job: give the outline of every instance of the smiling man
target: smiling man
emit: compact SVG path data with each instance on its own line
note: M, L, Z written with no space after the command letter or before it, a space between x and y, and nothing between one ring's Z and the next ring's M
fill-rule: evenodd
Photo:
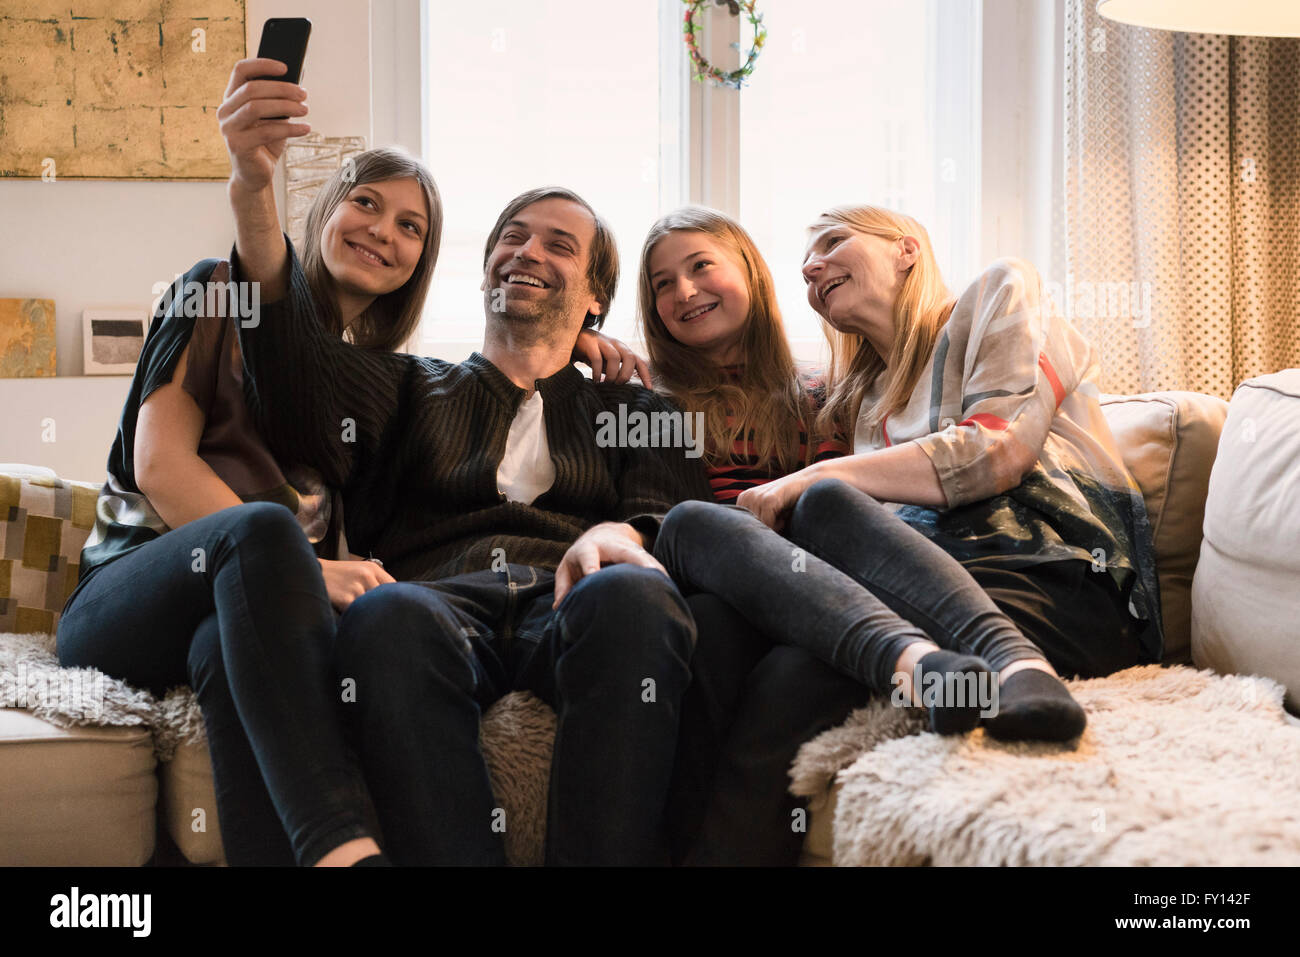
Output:
M478 742L480 714L509 690L531 690L557 711L557 727L551 771L546 860L556 864L666 864L665 803L696 626L686 602L649 552L662 515L680 499L710 497L703 472L685 448L606 448L597 443L597 417L611 412L663 414L672 407L644 387L591 382L569 360L581 329L602 323L617 284L618 256L612 233L587 202L564 188L545 188L522 194L504 209L485 244L483 288L486 326L483 350L461 364L350 347L322 331L301 266L277 225L236 202L237 242L232 264L239 278L262 281L262 323L240 332L257 418L275 454L314 465L342 492L350 547L379 557L397 581L370 589L350 605L339 623L335 657L345 703L389 857L403 864L505 863L503 832L513 826L495 800Z

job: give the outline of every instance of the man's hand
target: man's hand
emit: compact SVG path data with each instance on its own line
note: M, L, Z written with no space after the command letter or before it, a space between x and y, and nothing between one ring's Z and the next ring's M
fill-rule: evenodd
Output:
M607 522L593 526L575 541L566 553L555 573L555 599L552 608L557 608L572 586L584 576L595 573L605 564L627 563L655 569L668 576L665 568L644 549L641 535L631 526L623 523Z
M285 73L288 67L282 62L264 58L249 58L236 63L223 101L216 113L232 164L230 185L251 193L271 186L274 170L289 138L310 133L310 124L292 121L307 114L306 91L299 85L282 81L250 78ZM266 119L275 116L287 116L285 120Z
M342 614L355 599L381 584L395 582L394 578L379 565L369 561L337 561L318 559L332 606Z
M779 533L784 527L789 514L804 491L820 478L824 476L814 473L814 467L809 467L759 486L743 490L736 500L736 504L750 511L765 524Z
M584 329L579 335L572 356L573 360L583 362L592 367L592 381L608 381L618 384L627 383L635 373L648 389L651 385L651 376L646 361L621 341L590 329Z

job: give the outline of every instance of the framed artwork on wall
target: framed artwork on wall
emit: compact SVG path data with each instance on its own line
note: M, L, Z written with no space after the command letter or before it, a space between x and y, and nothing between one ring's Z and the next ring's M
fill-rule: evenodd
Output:
M142 310L84 310L83 315L83 374L88 375L113 374L133 374L143 346L150 315Z

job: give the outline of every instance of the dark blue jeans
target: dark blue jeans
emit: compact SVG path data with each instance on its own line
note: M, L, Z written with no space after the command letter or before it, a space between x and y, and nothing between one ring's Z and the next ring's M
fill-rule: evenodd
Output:
M251 503L225 509L168 532L94 571L70 596L58 627L58 654L62 665L92 667L159 695L175 685L193 684L203 709L212 757L224 845L230 863L272 862L310 864L344 841L371 833L365 825L365 802L356 768L348 754L338 711L338 686L331 673L330 652L336 624L316 557L291 512L279 504ZM270 841L264 855L257 841Z
M655 544L655 556L683 588L715 594L740 611L775 641L799 647L879 693L890 693L896 660L907 645L929 639L941 647L983 657L995 671L1018 658L1044 659L1042 653L1025 638L956 560L911 528L875 500L838 480L821 480L806 491L795 507L784 538L741 507L694 501L681 502L667 514Z
M547 864L664 864L669 861L665 812L680 714L696 632L691 613L676 587L659 571L618 563L579 580L555 611L553 573L517 564L433 582L384 584L360 597L341 618L337 639L336 672L344 683L354 682L355 695L344 707L389 854L399 864L505 864L501 819L479 744L480 715L510 690L530 690L556 710L557 727L550 774L546 851Z

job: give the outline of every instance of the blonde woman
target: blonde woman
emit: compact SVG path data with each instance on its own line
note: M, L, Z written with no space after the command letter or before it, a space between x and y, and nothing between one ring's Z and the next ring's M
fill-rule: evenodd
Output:
M840 479L847 500L901 503L896 515L959 561L1048 658L1014 680L1003 671L1002 705L1012 697L1043 701L1060 695L1052 671L1091 678L1161 656L1162 642L1153 550L1143 496L1124 466L1099 404L1099 365L1093 346L1056 310L1032 264L999 259L955 298L941 280L927 233L913 218L875 206L833 208L812 223L803 271L809 303L826 322L832 345L831 383L821 422L853 434L853 456L810 468L742 495L739 502L769 524L777 524L821 478ZM834 561L839 542L815 526L807 533Z

